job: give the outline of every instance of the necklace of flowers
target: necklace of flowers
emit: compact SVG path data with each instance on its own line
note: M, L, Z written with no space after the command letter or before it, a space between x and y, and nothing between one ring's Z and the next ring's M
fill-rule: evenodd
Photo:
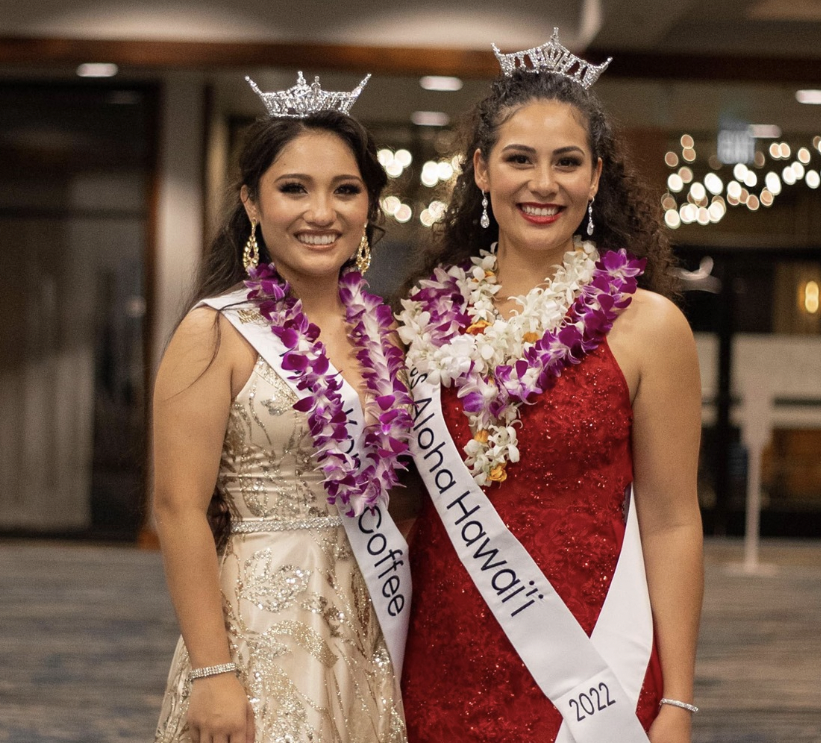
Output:
M567 252L553 279L530 291L526 296L513 298L523 308L506 320L498 316L492 300L500 288L496 280L497 266L494 249L471 259L471 266L438 267L431 278L420 282L419 289L403 302L399 335L408 346L406 364L428 374L429 381L447 386L455 383L474 438L465 446L465 462L479 486L506 480L506 465L520 461L515 424L520 423L520 405L534 403L568 365L578 363L602 342L619 313L629 305L646 261L632 258L625 250L609 251L600 259L593 243L576 239L575 250Z
M328 501L350 516L358 516L367 508L388 504L388 490L398 482L397 471L406 468L398 458L408 450L407 442L412 424L409 411L411 402L407 386L399 377L404 365L402 352L394 341L393 318L389 307L383 304L380 298L366 291L367 284L356 270L348 270L340 277L339 292L366 386L365 418L374 422L365 426L362 446L358 456L351 452L349 432L341 394L342 382L340 373L332 371L324 344L318 340L320 329L309 321L302 308L302 302L291 293L289 284L278 274L273 263L251 269L247 297L258 309L287 350L282 359L282 367L305 395L292 406L306 415L322 472Z

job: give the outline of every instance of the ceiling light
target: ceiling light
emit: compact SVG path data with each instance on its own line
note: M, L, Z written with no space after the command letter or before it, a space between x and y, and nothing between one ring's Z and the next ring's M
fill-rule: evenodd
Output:
M775 139L781 137L782 131L779 126L771 124L753 124L748 126L748 132L752 137L760 139Z
M110 63L85 63L78 66L76 73L79 77L101 78L114 77L118 72L118 68L116 64Z
M458 91L463 87L463 83L460 78L451 76L426 76L421 78L419 82L421 87L426 90L437 91Z
M411 120L415 125L422 126L445 126L450 122L450 118L445 112L431 111L416 111L411 114Z
M821 90L817 89L806 89L802 90L798 90L795 95L796 99L799 103L821 105Z

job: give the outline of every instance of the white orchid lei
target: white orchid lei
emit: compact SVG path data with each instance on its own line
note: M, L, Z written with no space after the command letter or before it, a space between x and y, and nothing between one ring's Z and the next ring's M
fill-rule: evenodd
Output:
M496 282L497 259L493 248L471 259L471 266L438 267L431 278L420 282L418 289L405 301L399 316L399 335L408 346L406 365L428 375L428 381L447 387L455 383L474 438L465 446L465 462L479 486L506 479L506 465L520 461L515 424L519 421L521 404L534 403L568 364L578 363L601 343L621 310L629 305L646 261L634 259L623 250L607 252L601 260L593 243L576 239L575 250L567 252L553 279L515 299L522 308L507 319L500 318L492 302L501 287Z

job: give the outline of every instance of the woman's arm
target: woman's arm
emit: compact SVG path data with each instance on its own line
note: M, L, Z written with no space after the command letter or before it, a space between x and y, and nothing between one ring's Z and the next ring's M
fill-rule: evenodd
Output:
M636 350L639 370L638 387L633 402L633 444L636 503L641 532L649 591L663 676L665 697L692 703L696 646L703 590L702 527L697 497L697 470L701 424L701 393L697 354L693 337L685 318L671 302L659 296L644 292L634 314ZM692 712L664 704L650 732L651 743L689 743Z
M153 432L154 462L154 510L164 561L168 584L193 669L231 662L223 616L217 556L206 513L217 479L222 446L233 392L244 370L246 379L253 365L253 354L221 317L218 337L213 310L199 309L189 314L178 328L162 360L155 385ZM188 715L194 743L228 740L253 740L253 719L243 687L233 673L194 680Z

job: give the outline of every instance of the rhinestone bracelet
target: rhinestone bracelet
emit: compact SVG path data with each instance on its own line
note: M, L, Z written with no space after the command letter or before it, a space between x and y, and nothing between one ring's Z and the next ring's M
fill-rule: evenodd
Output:
M678 707L686 710L692 713L696 713L700 710L697 706L677 700L665 698L662 698L660 701L659 706L667 704L668 705Z
M235 663L231 662L228 663L204 667L192 670L189 675L189 679L192 681L196 679L203 678L236 671L237 667Z

